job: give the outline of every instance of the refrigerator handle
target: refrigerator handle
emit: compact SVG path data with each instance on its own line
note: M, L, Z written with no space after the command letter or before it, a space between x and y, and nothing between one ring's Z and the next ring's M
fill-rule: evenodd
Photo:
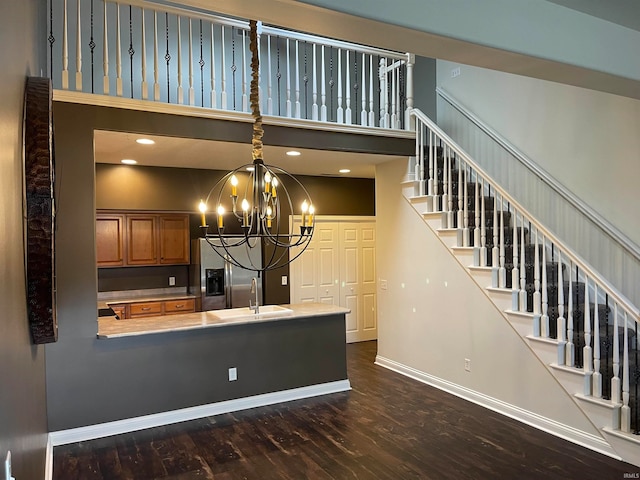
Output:
M226 257L225 259L224 270L225 279L224 280L225 284L224 288L225 298L225 302L226 308L231 308L231 292L232 266Z

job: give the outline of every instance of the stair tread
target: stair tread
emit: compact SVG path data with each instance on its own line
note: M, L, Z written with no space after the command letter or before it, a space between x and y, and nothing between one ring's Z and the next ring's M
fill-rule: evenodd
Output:
M610 408L612 409L621 407L623 403L615 403L610 400L585 395L577 392L574 396L579 399L587 402L600 405L604 407Z

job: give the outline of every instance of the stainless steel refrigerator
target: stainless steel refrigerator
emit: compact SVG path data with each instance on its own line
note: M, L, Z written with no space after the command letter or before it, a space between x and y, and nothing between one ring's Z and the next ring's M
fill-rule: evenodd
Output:
M215 252L212 247L204 238L192 240L192 246L190 272L190 293L200 298L201 311L229 308L246 307L255 300L255 294L250 293L252 277L257 277L257 273L234 265L224 258L228 256L221 246L215 247L222 255ZM262 263L262 253L260 245L250 249L245 246L234 247L227 249L242 265L251 260L253 265L260 267ZM263 304L262 287L262 278L258 278L258 298L261 305ZM212 242L216 245L220 244L214 238Z

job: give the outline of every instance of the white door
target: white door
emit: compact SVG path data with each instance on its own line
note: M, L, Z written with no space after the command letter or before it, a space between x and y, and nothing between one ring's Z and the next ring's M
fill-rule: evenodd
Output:
M377 338L376 284L375 263L375 224L371 222L364 223L358 222L350 222L340 224L340 247L341 305L352 310L346 317L346 326L347 342L353 342L371 340Z

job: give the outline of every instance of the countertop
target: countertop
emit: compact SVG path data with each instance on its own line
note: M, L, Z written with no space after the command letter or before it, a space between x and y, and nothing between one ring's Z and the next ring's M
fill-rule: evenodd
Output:
M320 303L305 303L301 304L280 305L292 311L270 315L253 315L231 318L221 318L216 314L217 310L209 311L121 320L117 320L113 317L103 317L98 319L98 338L105 339L144 335L158 333L220 327L254 323L280 321L308 317L324 316L336 314L344 314L349 313L350 309L342 307Z

